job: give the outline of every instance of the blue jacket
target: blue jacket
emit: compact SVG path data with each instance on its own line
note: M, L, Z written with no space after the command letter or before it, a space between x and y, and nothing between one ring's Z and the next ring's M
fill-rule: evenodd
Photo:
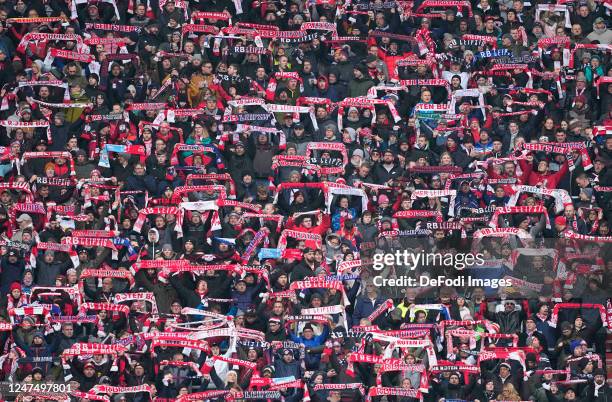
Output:
M231 293L234 305L239 309L246 312L249 308L253 307L254 301L254 296L257 296L260 292L262 288L262 282L260 282L254 286L247 286L246 290L241 293L234 289Z
M25 264L23 259L18 260L15 264L11 264L8 260L8 257L4 257L0 264L0 294L4 296L9 292L10 286L13 282L21 282L25 268Z
M329 332L329 327L325 324L323 331L320 335L316 336L311 339L306 339L301 336L298 336L289 331L290 338L293 342L305 345L306 348L311 348L319 346L323 344L326 340L328 336ZM318 368L320 361L321 357L321 353L306 353L304 357L307 369L311 369Z
M371 300L366 296L362 296L358 298L353 312L352 319L352 325L359 325L359 321L363 318L367 318L375 309L387 300L379 295L375 300L373 305Z
M306 348L312 347L316 347L322 345L326 340L329 333L329 327L325 324L323 331L320 335L314 337L308 340L301 336L298 336L289 331L289 336L293 342L303 344Z
M355 208L346 208L348 209L341 208L338 208L333 212L331 224L333 231L337 231L341 229L342 224L342 218L349 218L348 214L353 218L351 218L354 222L358 215Z

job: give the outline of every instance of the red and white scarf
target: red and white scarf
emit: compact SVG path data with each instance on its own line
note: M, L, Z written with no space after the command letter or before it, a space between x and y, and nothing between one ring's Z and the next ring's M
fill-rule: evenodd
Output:
M507 214L544 214L546 219L546 227L550 229L550 222L548 214L546 208L542 206L515 206L511 207L500 207L496 209L492 216L489 226L493 228L497 228L499 223L499 216Z
M598 309L600 313L600 317L604 326L608 327L608 322L607 311L605 307L601 304L583 303L556 303L553 309L550 320L550 324L553 328L557 326L558 318L558 314L560 309Z
M51 68L53 62L56 57L81 63L92 63L95 59L92 54L87 53L83 53L64 50L55 48L51 48L46 57L44 61L44 65L48 68Z
M547 189L534 186L520 185L516 185L511 187L514 192L507 203L507 206L515 206L522 192L527 192L544 196L552 196L555 200L555 209L557 213L563 212L565 206L573 204L571 198L566 190L562 189Z
M159 215L175 215L177 223L175 226L175 231L182 232L182 230L177 228L180 226L182 227L183 211L181 208L175 207L149 207L149 208L140 209L137 220L134 222L133 230L137 232L141 232L147 216L152 214Z
M79 356L84 355L113 355L117 353L122 351L126 351L126 347L122 345L118 344L110 344L88 343L74 343L70 348L63 351L62 356L64 358Z
M369 402L372 400L372 397L387 396L398 396L410 398L415 398L420 401L424 400L420 390L416 389L410 389L395 387L385 387L377 386L370 388L366 397L366 401Z
M22 37L20 42L17 48L17 52L21 53L25 53L26 47L30 41L36 41L77 41L77 50L84 49L83 43L83 39L81 35L73 34L56 34L48 33L28 32Z
M322 238L319 234L315 233L303 232L301 231L285 229L282 233L278 241L278 249L284 250L287 246L287 238L291 238L299 240L303 240L315 242L318 246L322 246Z
M46 128L47 134L47 140L49 144L53 143L50 130L50 125L48 121L26 122L20 122L9 120L0 120L0 126L11 128Z
M312 163L313 159L312 155L314 150L323 151L333 151L340 152L342 156L342 166L336 167L319 167L319 172L322 174L344 174L344 168L348 163L349 160L346 148L343 143L327 142L310 142L307 144L306 155L306 160Z
M132 274L128 271L121 270L93 269L86 269L81 272L79 279L79 287L82 288L83 284L83 280L87 278L104 278L123 279L127 280L130 284L130 288L134 286L135 282Z

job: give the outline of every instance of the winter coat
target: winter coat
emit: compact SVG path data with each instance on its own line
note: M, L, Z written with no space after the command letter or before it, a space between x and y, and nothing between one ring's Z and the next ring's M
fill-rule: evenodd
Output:
M148 276L146 270L140 270L136 275L135 279L138 284L154 294L157 306L160 313L169 313L171 304L178 298L176 291L170 284L166 284L159 282L157 277L151 278Z
M349 82L348 87L347 97L354 97L365 96L371 87L375 86L374 82L369 78L363 78L361 79L354 79Z
M6 295L9 291L10 285L14 282L20 282L24 272L25 267L25 263L23 259L18 259L16 263L13 264L9 262L7 257L4 257L0 263L0 295Z
M386 299L379 295L374 301L374 302L366 296L362 296L357 299L353 313L352 317L352 321L353 325L359 325L359 321L364 318L366 318L375 311L377 307L384 303Z
M66 261L62 263L57 261L53 261L52 263L46 263L43 258L37 258L36 275L36 283L41 286L55 286L55 280L57 276L61 274L64 275L67 269L73 265L70 260Z
M289 363L285 362L283 358L277 358L274 363L275 368L274 377L277 378L281 378L288 377L292 376L297 379L302 377L302 369L299 361L294 359L293 361Z

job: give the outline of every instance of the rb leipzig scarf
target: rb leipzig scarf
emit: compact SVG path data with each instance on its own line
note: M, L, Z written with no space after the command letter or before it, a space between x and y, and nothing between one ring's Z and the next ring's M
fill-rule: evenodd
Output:
M46 128L47 134L47 140L49 144L53 143L50 130L50 125L48 121L28 122L18 122L10 120L0 120L0 126L8 128Z
M585 303L556 303L553 309L550 320L550 324L553 328L557 326L558 318L558 314L560 309L598 309L600 313L600 317L604 326L608 327L608 319L606 310L603 305L599 304Z

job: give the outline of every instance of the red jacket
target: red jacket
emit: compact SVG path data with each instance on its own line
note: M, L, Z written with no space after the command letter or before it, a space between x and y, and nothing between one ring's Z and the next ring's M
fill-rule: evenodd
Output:
M518 184L522 185L528 182L528 180L532 172L532 164L527 162L524 160L519 160L519 165L522 171L521 175L517 175L513 178L516 178ZM505 173L500 174L496 173L495 169L494 169L492 164L487 168L487 172L490 178L497 179L504 179L511 178Z
M554 173L543 174L533 171L530 174L528 183L533 186L537 185L541 183L548 189L553 189L557 188L558 182L564 177L568 170L568 164L566 161L561 167L558 172Z
M296 226L293 218L289 218L286 223L286 229L295 230L295 231L311 233L318 234L323 238L325 234L330 227L331 221L330 216L326 214L322 214L322 220L320 224L316 226L312 226L311 228L306 228L302 226Z

